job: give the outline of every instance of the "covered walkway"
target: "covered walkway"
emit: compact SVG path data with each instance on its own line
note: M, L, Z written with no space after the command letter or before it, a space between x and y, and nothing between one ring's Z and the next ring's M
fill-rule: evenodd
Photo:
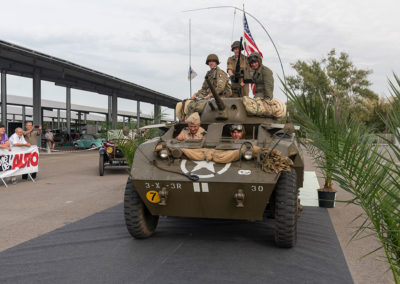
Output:
M66 114L67 130L70 135L71 127L71 110L73 109L71 103L71 88L92 92L108 96L108 109L107 114L109 119L112 123L112 128L116 129L118 116L117 97L137 101L137 108L136 113L140 113L140 102L150 103L154 105L154 111L155 123L159 122L161 107L174 108L179 99L164 94L124 80L79 65L74 63L4 41L0 41L0 60L1 82L1 116L3 123L7 120L7 74L25 77L33 79L33 94L32 98L33 112L33 124L42 124L42 106L43 102L41 98L41 81L43 80L55 83L55 85L66 87L66 101L65 106ZM137 124L140 125L140 114L137 118Z

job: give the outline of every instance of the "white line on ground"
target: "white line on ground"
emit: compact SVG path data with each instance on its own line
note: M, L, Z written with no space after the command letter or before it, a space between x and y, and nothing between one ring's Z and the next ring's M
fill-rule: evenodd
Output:
M319 185L317 177L315 171L305 171L304 174L304 181L303 186L300 190L299 199L300 197L300 204L304 206L314 206L318 207L319 206L318 201L318 192Z

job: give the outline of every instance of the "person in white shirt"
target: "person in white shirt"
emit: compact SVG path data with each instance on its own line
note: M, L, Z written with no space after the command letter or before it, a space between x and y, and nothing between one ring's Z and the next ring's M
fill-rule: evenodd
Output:
M22 128L17 128L16 127L15 132L9 139L11 148L12 147L29 147L32 145L29 143L27 143L24 137Z
M54 139L54 135L49 128L48 130L47 128L46 132L45 137L47 141L48 147L49 149L53 149L54 151L55 144Z

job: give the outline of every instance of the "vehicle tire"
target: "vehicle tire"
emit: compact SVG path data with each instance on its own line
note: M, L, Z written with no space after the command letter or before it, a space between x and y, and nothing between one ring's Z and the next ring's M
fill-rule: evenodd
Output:
M97 146L95 144L91 144L91 148L96 148Z
M297 217L298 195L297 178L295 170L292 167L290 172L282 172L275 189L275 209L274 207L275 222L274 237L276 246L284 248L291 248L296 244L297 234Z
M104 175L104 154L100 154L99 157L99 175L102 176Z
M144 239L150 237L155 232L158 222L159 216L152 215L145 205L131 182L130 178L128 178L125 191L124 200L124 213L126 225L129 232L134 238L139 239Z
M73 144L74 149L76 150L80 149L79 148L78 144Z

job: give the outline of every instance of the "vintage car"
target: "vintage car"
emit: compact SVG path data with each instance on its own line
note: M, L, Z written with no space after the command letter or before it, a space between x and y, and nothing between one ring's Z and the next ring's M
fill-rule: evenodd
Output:
M90 148L96 148L101 146L104 139L99 138L97 139L92 135L87 134L83 134L79 139L73 141L73 147L76 149L81 149L81 148L85 149Z
M104 141L102 145L99 150L99 175L103 177L104 173L105 166L109 167L110 166L127 166L127 163L121 150L117 147L116 142L112 141Z
M107 140L103 141L103 142L99 150L99 175L103 177L105 167L122 166L128 166L128 165L122 151L118 147L119 142L123 140L130 139L134 139L135 134L131 129L128 134L129 135L124 135L122 130L109 130L107 133Z

